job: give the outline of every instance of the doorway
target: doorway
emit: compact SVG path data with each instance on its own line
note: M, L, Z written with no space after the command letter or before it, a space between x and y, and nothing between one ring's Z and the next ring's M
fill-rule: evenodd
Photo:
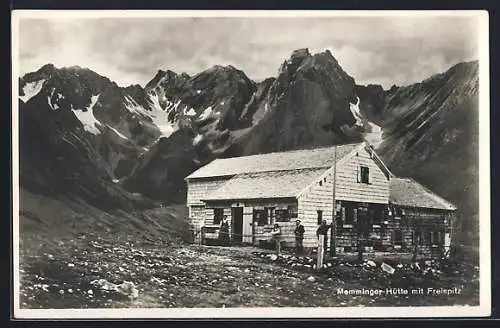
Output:
M232 207L231 211L232 219L232 239L233 243L237 244L241 244L243 239L242 237L243 231L243 207Z

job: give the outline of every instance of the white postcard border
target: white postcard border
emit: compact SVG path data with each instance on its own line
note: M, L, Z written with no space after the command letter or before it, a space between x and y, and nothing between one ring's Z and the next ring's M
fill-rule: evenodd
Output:
M491 315L491 282L490 203L490 152L489 115L490 111L489 78L489 13L485 10L441 11L328 11L244 10L240 11L228 10L107 10L13 10L12 17L12 137L13 231L13 265L14 315L15 319L179 319L206 318L359 318L405 318L428 317L481 317ZM297 308L177 308L155 309L137 308L115 309L20 309L19 252L19 132L18 119L19 25L21 19L33 18L70 19L80 18L84 19L120 17L152 18L197 17L329 17L392 16L405 15L413 17L418 15L433 16L476 16L480 25L478 38L479 60L479 119L480 125L479 142L480 232L480 306L470 306L372 307Z

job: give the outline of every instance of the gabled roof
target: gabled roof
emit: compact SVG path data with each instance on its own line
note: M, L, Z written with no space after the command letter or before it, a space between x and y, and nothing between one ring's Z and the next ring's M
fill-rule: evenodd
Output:
M394 177L390 179L390 197L389 201L394 204L403 206L449 210L457 210L456 206L437 195L414 180L409 178L398 178Z
M239 174L264 172L309 169L329 168L356 149L364 145L364 143L356 143L322 148L297 150L282 152L278 152L247 156L221 159L217 159L202 167L185 178L188 179L238 175Z
M322 168L318 169L304 169L281 171L238 174L202 200L225 200L229 199L238 200L269 198L293 198L297 196L304 187L314 182L329 168Z

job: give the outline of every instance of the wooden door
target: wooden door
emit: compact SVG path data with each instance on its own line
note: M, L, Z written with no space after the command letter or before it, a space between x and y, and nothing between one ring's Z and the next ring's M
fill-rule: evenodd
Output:
M243 230L242 228L243 233L242 242L246 244L252 244L253 242L253 216L250 208L246 208L248 212L244 212L243 215Z
M242 242L243 226L243 207L233 207L232 210L232 239L233 243L237 243L238 244Z

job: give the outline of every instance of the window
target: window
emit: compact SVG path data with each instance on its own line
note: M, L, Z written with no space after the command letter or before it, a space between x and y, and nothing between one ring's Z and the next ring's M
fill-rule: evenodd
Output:
M415 244L422 245L422 235L420 231L415 231L415 238L414 242Z
M384 220L385 216L384 212L384 208L383 206L379 206L375 208L372 213L373 213L373 224L376 225L381 225Z
M214 225L220 224L222 221L224 213L223 212L223 208L215 208L214 211Z
M361 183L369 184L369 168L365 166L361 166L360 170L361 178Z
M275 212L275 221L278 222L289 222L290 220L290 214L288 210L289 209L276 209Z
M323 215L322 217L323 211L321 210L317 210L317 224L320 225L321 225L321 224L323 220Z
M268 218L267 211L262 209L261 210L257 209L254 209L254 215L253 213L254 222L257 222L258 227L259 226L263 226L267 224L268 220Z
M341 209L344 211L345 215L344 219L344 223L347 224L351 225L351 224L355 223L357 215L357 209L356 209L350 204L346 204L346 207Z
M423 240L422 244L427 245L431 244L432 242L432 232L428 231L422 234L423 236Z
M346 220L346 209L345 207L341 207L339 211L337 212L338 214L337 228L339 232L341 232L344 224Z
M444 234L439 232L440 231L434 231L433 234L432 244L435 245L440 245L444 244Z
M395 230L394 233L394 245L401 245L402 243L403 235L401 230Z
M267 217L268 219L266 224L273 224L275 223L274 216L274 207L266 207L264 208L267 214Z
M297 205L288 205L287 209L288 209L289 216L291 219L296 218L298 218L298 210Z

